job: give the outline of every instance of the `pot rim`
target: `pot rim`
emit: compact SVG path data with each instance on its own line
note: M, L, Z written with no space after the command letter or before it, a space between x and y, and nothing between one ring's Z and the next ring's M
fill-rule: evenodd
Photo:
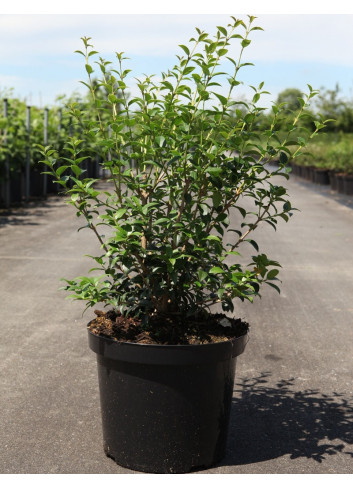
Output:
M89 338L89 346L93 352L100 356L114 360L139 363L152 364L174 365L179 364L196 364L222 361L239 356L244 351L249 338L249 332L239 337L216 343L189 345L173 345L147 344L128 342L119 342L111 338L98 335L91 332L87 326Z

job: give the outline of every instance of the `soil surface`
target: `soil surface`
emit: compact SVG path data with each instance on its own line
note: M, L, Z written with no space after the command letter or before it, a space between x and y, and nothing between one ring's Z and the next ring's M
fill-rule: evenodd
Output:
M182 321L179 315L151 316L148 329L143 328L140 320L135 318L122 316L119 312L112 310L106 312L95 310L96 318L91 321L88 326L89 330L94 334L111 338L119 342L129 342L145 344L163 344L167 345L194 344L200 344L215 343L235 338L243 335L248 331L249 325L240 319L229 318L223 314L208 314L206 319L202 318L191 317Z

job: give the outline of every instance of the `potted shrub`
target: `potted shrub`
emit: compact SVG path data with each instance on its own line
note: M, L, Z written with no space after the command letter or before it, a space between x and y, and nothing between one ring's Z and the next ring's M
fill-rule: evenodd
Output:
M336 185L336 190L340 193L348 195L353 195L353 169L352 160L353 154L351 146L349 141L345 141L343 140L334 145L328 152L328 157L334 166L336 177L337 184Z
M186 472L215 464L224 457L236 359L246 347L248 324L232 316L236 301L253 300L265 283L278 291L279 263L261 252L250 234L263 222L276 229L278 220L288 221L292 210L285 188L279 184L278 177L288 178L287 157L298 157L307 140L301 136L293 141L299 122L316 92L309 85L309 93L300 99L300 107L284 140L278 138L276 124L282 106L273 105L268 127L260 135L256 119L266 110L258 105L264 84L254 87L252 100L248 102L233 100L233 91L241 83L238 78L244 49L249 45L255 17L250 16L248 23L232 17L230 25L217 27L214 37L198 29L188 45L181 45L176 65L159 79L149 76L137 80L139 95L131 95L127 84L130 70L124 67L124 53L118 52L113 64L99 57L96 62L100 76L96 77L92 60L98 56L87 38L83 38L84 49L78 52L84 57L92 103L85 108L73 102L68 111L82 129L82 133L103 157L102 166L110 175L110 188L100 187L97 180L85 177L81 164L87 157L84 139L67 138L66 150L71 153L70 158L61 158L51 147L41 148L48 171L62 187L69 202L97 238L98 249L90 275L67 280L65 288L74 299L85 301L89 308L101 303L110 309L106 312L96 310L96 318L88 323L89 345L97 355L105 452L119 464L136 470L152 472ZM229 56L229 46L235 38L241 43L238 61ZM273 172L265 163L279 158L279 166ZM219 67L223 61L233 71L229 74ZM315 136L325 122L316 121ZM222 313L209 309L218 303L222 308Z

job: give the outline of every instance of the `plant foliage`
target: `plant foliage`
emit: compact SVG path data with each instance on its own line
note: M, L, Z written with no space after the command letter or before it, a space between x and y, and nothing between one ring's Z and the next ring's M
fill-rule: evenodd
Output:
M283 140L279 139L275 124L284 110L284 104L273 105L271 122L260 134L256 122L265 109L259 105L265 83L253 88L252 102L236 102L233 94L240 82L239 71L247 64L242 61L244 51L251 42L251 33L262 28L253 25L255 17L249 16L248 22L232 17L227 27L218 26L214 37L196 27L196 34L187 45L181 45L176 65L159 79L152 75L137 79L138 96L129 97L130 70L124 67L126 59L123 52L117 52L115 64L102 59L94 49L89 38L82 38L84 49L78 52L83 56L88 80L84 84L89 88L96 117L91 117L86 109L74 103L69 106L69 114L83 129L84 134L104 157L103 168L109 172L112 191L98 190L95 180L86 178L80 165L86 156L82 139L67 138L66 149L72 156L63 159L51 147L41 148L45 163L68 196L68 201L86 221L86 225L96 236L100 245L100 254L91 258L96 262L95 275L68 280L66 288L75 299L86 301L87 307L102 302L119 310L122 314L142 318L147 328L151 314L168 314L193 315L219 302L224 311L234 311L234 299L251 300L259 294L261 285L266 283L277 289L279 263L260 253L258 244L249 236L263 221L275 229L279 219L288 222L292 209L285 187L273 183L274 176L288 179L287 160L299 155L309 139L325 124L320 119L313 134L302 134L299 122L306 116L309 103L317 92L308 86L309 92L300 99L299 108L288 125L288 132ZM244 265L239 250L243 245L254 249L251 262ZM230 45L239 41L239 58L230 57ZM279 167L272 171L266 163L279 157Z

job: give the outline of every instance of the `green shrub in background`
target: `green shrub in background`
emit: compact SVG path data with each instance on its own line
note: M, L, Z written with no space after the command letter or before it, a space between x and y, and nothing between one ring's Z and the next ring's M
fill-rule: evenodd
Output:
M317 168L321 168L344 173L353 174L353 135L351 135L342 132L338 133L332 133L322 134L319 141L308 142L307 153L302 155L298 163L303 166L313 166Z

